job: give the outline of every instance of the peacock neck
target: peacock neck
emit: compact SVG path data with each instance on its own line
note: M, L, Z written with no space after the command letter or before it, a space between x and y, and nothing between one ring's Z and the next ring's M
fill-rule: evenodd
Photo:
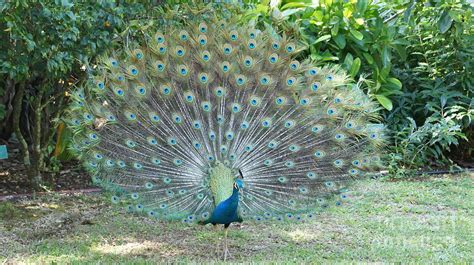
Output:
M234 187L233 190L233 192L231 196L232 199L237 201L238 203L239 197L239 190Z
M239 191L235 188L233 188L233 191L231 196L227 198L226 202L227 201L228 202L227 207L232 211L236 211L237 207L238 207L239 199Z

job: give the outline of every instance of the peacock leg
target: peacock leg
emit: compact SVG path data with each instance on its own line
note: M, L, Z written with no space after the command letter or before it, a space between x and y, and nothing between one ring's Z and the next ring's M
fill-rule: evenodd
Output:
M227 256L232 257L228 249L227 232L228 234L228 226L227 224L224 228L225 233L224 238L224 261L226 261L227 257Z
M220 240L221 239L217 238L216 243L217 241L216 246L216 257L219 257ZM220 230L219 230L218 226L214 224L213 226L214 228L215 235L218 237Z

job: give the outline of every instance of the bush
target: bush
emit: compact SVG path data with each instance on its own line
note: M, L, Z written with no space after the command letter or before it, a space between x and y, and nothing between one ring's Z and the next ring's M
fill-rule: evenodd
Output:
M403 82L403 94L397 95L394 99L394 110L386 115L386 120L394 135L395 145L392 149L392 158L396 160L397 167L412 168L429 165L441 165L450 162L447 155L453 145L458 145L461 140L467 141L469 137L471 142L465 145L464 152L471 154L474 150L472 143L474 139L473 127L474 103L473 95L474 89L474 51L472 43L474 43L474 29L473 10L472 6L464 1L456 0L446 0L442 1L431 1L420 3L408 4L403 16L397 19L396 26L407 44L406 51L406 56L395 58L393 73Z
M395 28L384 22L385 18L390 10L385 8L383 4L368 0L349 1L339 0L322 0L315 4L310 1L281 1L278 5L272 6L258 4L246 14L245 21L249 21L263 28L267 24L272 24L284 33L291 36L295 35L304 40L305 44L308 48L304 55L318 62L332 62L341 64L353 79L362 75L368 89L368 94L377 100L387 111L392 109L391 97L396 94L400 94L401 84L391 73L392 66L391 62L393 55L399 56L403 51L405 42L399 38Z
M461 0L414 1L404 0L395 1L339 0L322 0L314 4L310 1L273 1L269 4L253 4L254 8L247 12L245 20L263 28L268 24L276 25L286 35L298 35L304 39L308 49L305 56L321 62L339 62L353 78L359 77L366 82L369 96L376 98L385 109L385 121L391 132L389 151L389 164L393 170L445 165L450 162L448 155L455 145L473 138L474 134L472 123L474 102L472 98L474 78L472 74L474 67L472 6ZM464 147L465 157L472 157L474 149L472 142Z
M30 1L19 0L0 3L0 81L0 95L4 95L0 105L0 121L3 117L0 129L2 138L7 138L13 131L19 142L25 164L29 169L29 174L35 184L41 183L41 171L47 168L48 158L52 151L56 125L64 110L67 99L67 91L82 80L88 65L95 57L110 48L112 41L118 30L123 28L125 14L131 15L145 11L142 5L130 5L126 7L117 7L115 3L108 1L98 1L74 2L65 0L59 1ZM6 103L9 107L7 112L5 107Z

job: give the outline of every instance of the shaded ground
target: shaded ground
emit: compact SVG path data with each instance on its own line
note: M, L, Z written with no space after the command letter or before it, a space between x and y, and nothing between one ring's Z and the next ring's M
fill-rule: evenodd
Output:
M444 177L421 182L385 182L378 180L369 180L357 183L354 188L352 201L340 207L335 207L319 215L313 221L301 223L289 223L245 224L240 227L232 226L229 233L232 262L281 262L292 263L333 261L436 262L473 263L474 253L474 174L454 178ZM23 263L113 263L202 262L216 261L215 246L222 238L222 233L216 233L211 227L191 226L181 223L166 223L144 217L126 214L111 205L108 200L99 195L52 195L34 199L0 203L0 263L12 264Z
M31 186L28 178L26 169L22 163L20 157L21 157L20 152L17 146L13 144L0 141L0 144L7 144L9 158L5 160L0 160L0 196L31 193L35 190ZM64 162L63 160L62 165L63 170L59 170L56 172L44 172L43 175L45 181L45 185L41 191L56 191L65 189L70 190L89 188L91 187L91 182L90 177L81 167L77 161Z

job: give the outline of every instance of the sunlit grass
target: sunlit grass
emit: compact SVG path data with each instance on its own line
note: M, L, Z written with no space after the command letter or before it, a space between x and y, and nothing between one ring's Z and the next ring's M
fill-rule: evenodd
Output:
M417 262L424 263L435 262L472 263L474 255L474 183L472 175L454 178L439 178L426 181L410 181L389 182L370 180L357 183L351 193L351 201L347 204L329 209L312 220L301 223L270 223L257 225L245 223L241 226L231 226L229 233L229 245L232 255L231 262L283 262L287 263L353 261L378 262ZM99 196L77 196L69 197L53 195L48 198L43 197L37 200L0 204L0 213L2 220L0 226L0 262L17 263L139 263L178 262L198 262L205 263L217 261L216 247L223 239L222 229L216 231L210 226L190 226L180 223L166 223L140 216L124 214Z

